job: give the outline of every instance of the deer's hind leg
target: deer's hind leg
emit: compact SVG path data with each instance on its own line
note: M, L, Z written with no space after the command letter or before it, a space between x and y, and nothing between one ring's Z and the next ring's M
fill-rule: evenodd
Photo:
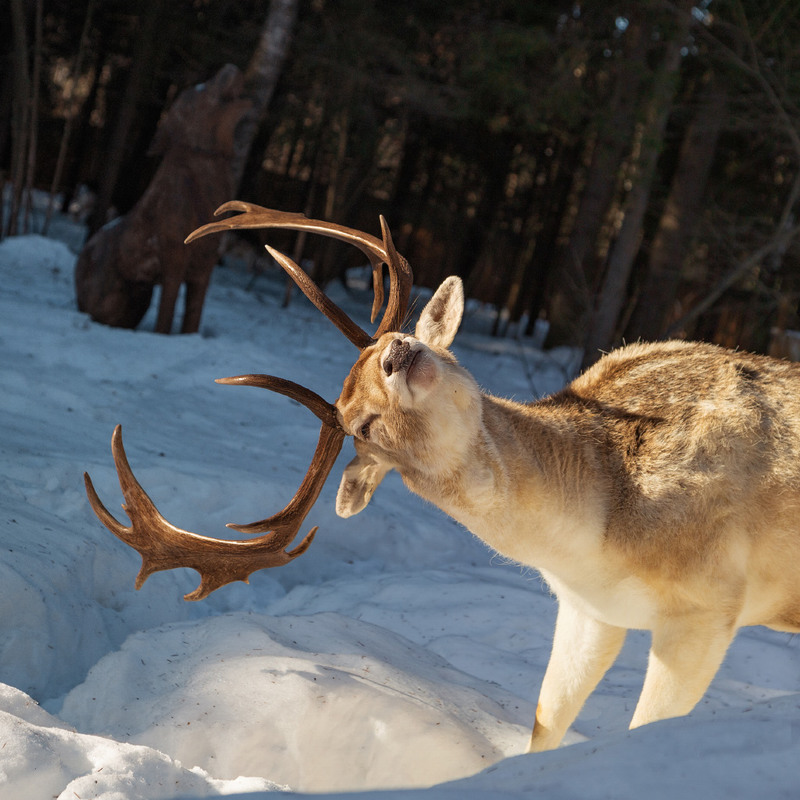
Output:
M618 655L626 635L626 629L609 625L590 617L567 602L560 601L551 655L542 684L529 750L537 752L557 747L586 700Z
M655 721L688 714L703 696L720 666L736 632L735 622L716 613L694 613L663 620L653 629L652 641L644 685L629 727L633 728Z
M795 634L800 633L800 603L796 603L793 607L783 608L780 613L772 619L763 623L766 626L774 630L782 632Z

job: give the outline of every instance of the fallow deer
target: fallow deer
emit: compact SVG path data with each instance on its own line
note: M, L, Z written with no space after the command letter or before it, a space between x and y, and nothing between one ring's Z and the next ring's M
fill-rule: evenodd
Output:
M259 523L233 527L245 533L272 531L251 541L220 541L177 529L162 518L129 469L118 428L113 436L113 450L131 527L118 523L100 502L87 475L87 490L94 510L106 526L144 556L137 588L152 571L190 565L201 574L202 583L188 598L198 599L225 583L296 558L310 545L314 528L293 551L286 551L331 469L345 435L354 437L356 455L343 472L335 511L344 518L362 511L388 470L397 469L408 488L442 508L500 554L538 570L559 599L551 659L544 675L530 745L533 752L556 747L593 689L618 655L628 628L652 631L649 664L630 727L689 713L708 688L738 628L759 623L781 631L800 632L800 366L704 344L674 341L632 345L610 353L559 393L527 404L486 395L448 349L460 324L464 303L461 280L448 277L424 308L413 335L401 331L411 284L409 266L395 251L383 219L383 240L333 225L236 202L220 208L245 213L199 228L188 239L236 227L305 229L357 243L373 262L377 307L380 303L382 261L390 267L391 295L377 333L370 337L334 306L292 261L269 250L314 302L361 351L334 405L298 385L268 376L239 376L221 382L261 386L298 398L323 421L320 444L302 487L284 511Z

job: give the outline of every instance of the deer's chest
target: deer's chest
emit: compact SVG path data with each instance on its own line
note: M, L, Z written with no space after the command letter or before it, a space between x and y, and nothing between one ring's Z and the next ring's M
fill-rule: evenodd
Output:
M459 520L501 554L538 570L561 602L567 602L592 617L608 624L626 628L651 629L657 614L658 599L645 581L625 570L603 545L602 528L586 519L574 520L551 518L549 525L531 525L536 516L532 513L526 520L516 519L497 526L483 524L480 520L464 518Z
M657 605L646 584L634 576L629 576L616 580L609 576L583 576L577 579L566 579L547 570L539 570L561 603L567 603L593 618L614 626L629 629L652 629L657 616Z

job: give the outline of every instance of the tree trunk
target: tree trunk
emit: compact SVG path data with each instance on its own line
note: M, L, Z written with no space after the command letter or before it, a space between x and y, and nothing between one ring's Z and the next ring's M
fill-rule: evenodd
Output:
M241 183L250 150L274 92L287 56L297 17L299 0L271 0L267 17L258 44L245 73L245 91L254 106L240 124L236 134L236 149L232 165L234 186L238 188Z
M606 119L600 122L590 164L567 243L559 248L551 271L549 314L551 326L548 345L583 343L591 306L594 280L592 264L596 242L616 189L621 165L634 133L636 112L645 75L650 27L640 19L633 18L626 32L626 52L617 69L614 91L609 103L610 110Z
M87 96L80 110L75 128L75 133L73 137L74 146L69 158L64 183L64 195L61 211L68 212L70 201L76 197L79 184L87 182L86 166L91 160L91 155L96 137L91 122L92 114L96 107L101 87L101 77L104 66L107 62L110 36L101 14L96 20L97 32L97 47L92 54L90 72L92 79Z
M137 110L138 103L144 89L146 80L151 75L153 58L159 46L159 39L157 35L158 25L165 0L149 0L145 9L133 53L131 67L123 98L106 156L102 179L95 207L88 223L89 236L105 224L108 211L112 204L112 200L125 154L128 138Z
M533 248L524 252L525 264L522 281L522 288L516 306L511 312L511 319L515 321L520 319L526 310L529 316L524 335L531 335L542 308L545 294L548 266L554 263L561 226L569 201L571 186L570 176L577 170L581 154L575 147L562 147L557 172L550 186L543 216L539 223Z
M601 351L609 349L614 341L620 316L627 299L627 288L635 259L641 243L644 216L647 208L658 159L663 146L665 129L677 88L682 49L685 45L688 31L688 21L680 15L675 34L666 44L664 58L655 74L652 88L638 136L633 185L627 198L622 226L610 252L605 276L586 339L582 368L588 367L600 357Z
M13 34L9 26L0 27L0 120L0 164L6 164L10 156L10 144L12 108L14 89L15 70ZM2 233L2 225L0 225L0 236ZM0 198L0 207L3 202Z
M630 338L651 340L663 336L670 319L681 276L682 266L698 219L702 212L702 201L727 106L727 93L714 78L713 72L703 77L704 87L699 96L697 112L687 130L682 145L678 164L651 248L647 274L628 332Z
M405 132L400 160L396 175L387 218L392 225L406 218L412 195L412 186L423 160L427 133L428 119L424 115L410 111L404 124ZM401 233L396 242L398 249L402 252L405 246L404 238Z
M516 143L512 137L507 135L490 136L486 142L486 153L492 156L486 161L483 173L486 177L475 213L471 219L462 217L464 232L454 259L456 273L468 282L482 253L500 206L504 199L505 188Z
M42 63L43 29L43 0L36 0L35 4L34 33L34 53L31 86L29 121L29 132L27 148L26 161L24 233L30 232L33 203L33 193L37 159L39 116L39 103Z
M69 108L65 121L59 148L56 164L51 182L50 195L42 234L46 236L55 206L55 196L60 186L70 142L75 123L80 114L81 106ZM84 25L80 37L78 50L73 63L72 71L76 84L80 77L86 52L95 4L95 0L89 0L84 21Z
M11 15L13 38L14 87L13 87L11 127L12 131L11 180L11 199L6 230L6 235L13 235L17 233L24 186L27 148L30 132L30 79L27 28L23 0L11 0Z

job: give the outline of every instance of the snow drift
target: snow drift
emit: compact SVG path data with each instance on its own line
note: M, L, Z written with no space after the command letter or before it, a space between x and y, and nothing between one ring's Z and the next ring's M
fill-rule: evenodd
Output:
M276 789L323 792L373 790L376 796L441 798L498 797L796 797L800 787L800 674L797 639L758 628L741 633L709 692L692 716L626 732L643 676L648 637L635 633L575 724L563 749L524 757L538 688L548 657L556 606L536 575L504 563L441 513L410 495L395 476L386 479L365 513L342 521L333 512L337 479L332 476L306 523L321 528L309 552L286 568L255 574L250 585L227 586L199 604L181 600L197 583L193 571L154 574L139 593L132 589L140 558L101 527L86 503L81 474L87 469L110 510L121 499L109 447L113 425L122 422L129 459L142 484L172 523L210 535L226 536L225 521L246 522L281 509L300 483L315 446L318 424L304 408L269 393L215 385L214 377L264 371L301 382L333 401L355 353L303 299L281 311L282 279L270 274L245 293L248 277L231 266L216 271L199 335L167 337L152 334L152 316L135 332L103 328L75 310L72 283L76 231L61 224L59 242L29 235L0 242L0 427L0 794L4 798L195 798L219 795L262 797ZM489 391L519 398L555 390L569 371L571 353L542 354L518 340L491 341L480 309L472 307L454 351ZM336 300L365 325L366 291L331 287ZM352 455L347 443L334 477Z

